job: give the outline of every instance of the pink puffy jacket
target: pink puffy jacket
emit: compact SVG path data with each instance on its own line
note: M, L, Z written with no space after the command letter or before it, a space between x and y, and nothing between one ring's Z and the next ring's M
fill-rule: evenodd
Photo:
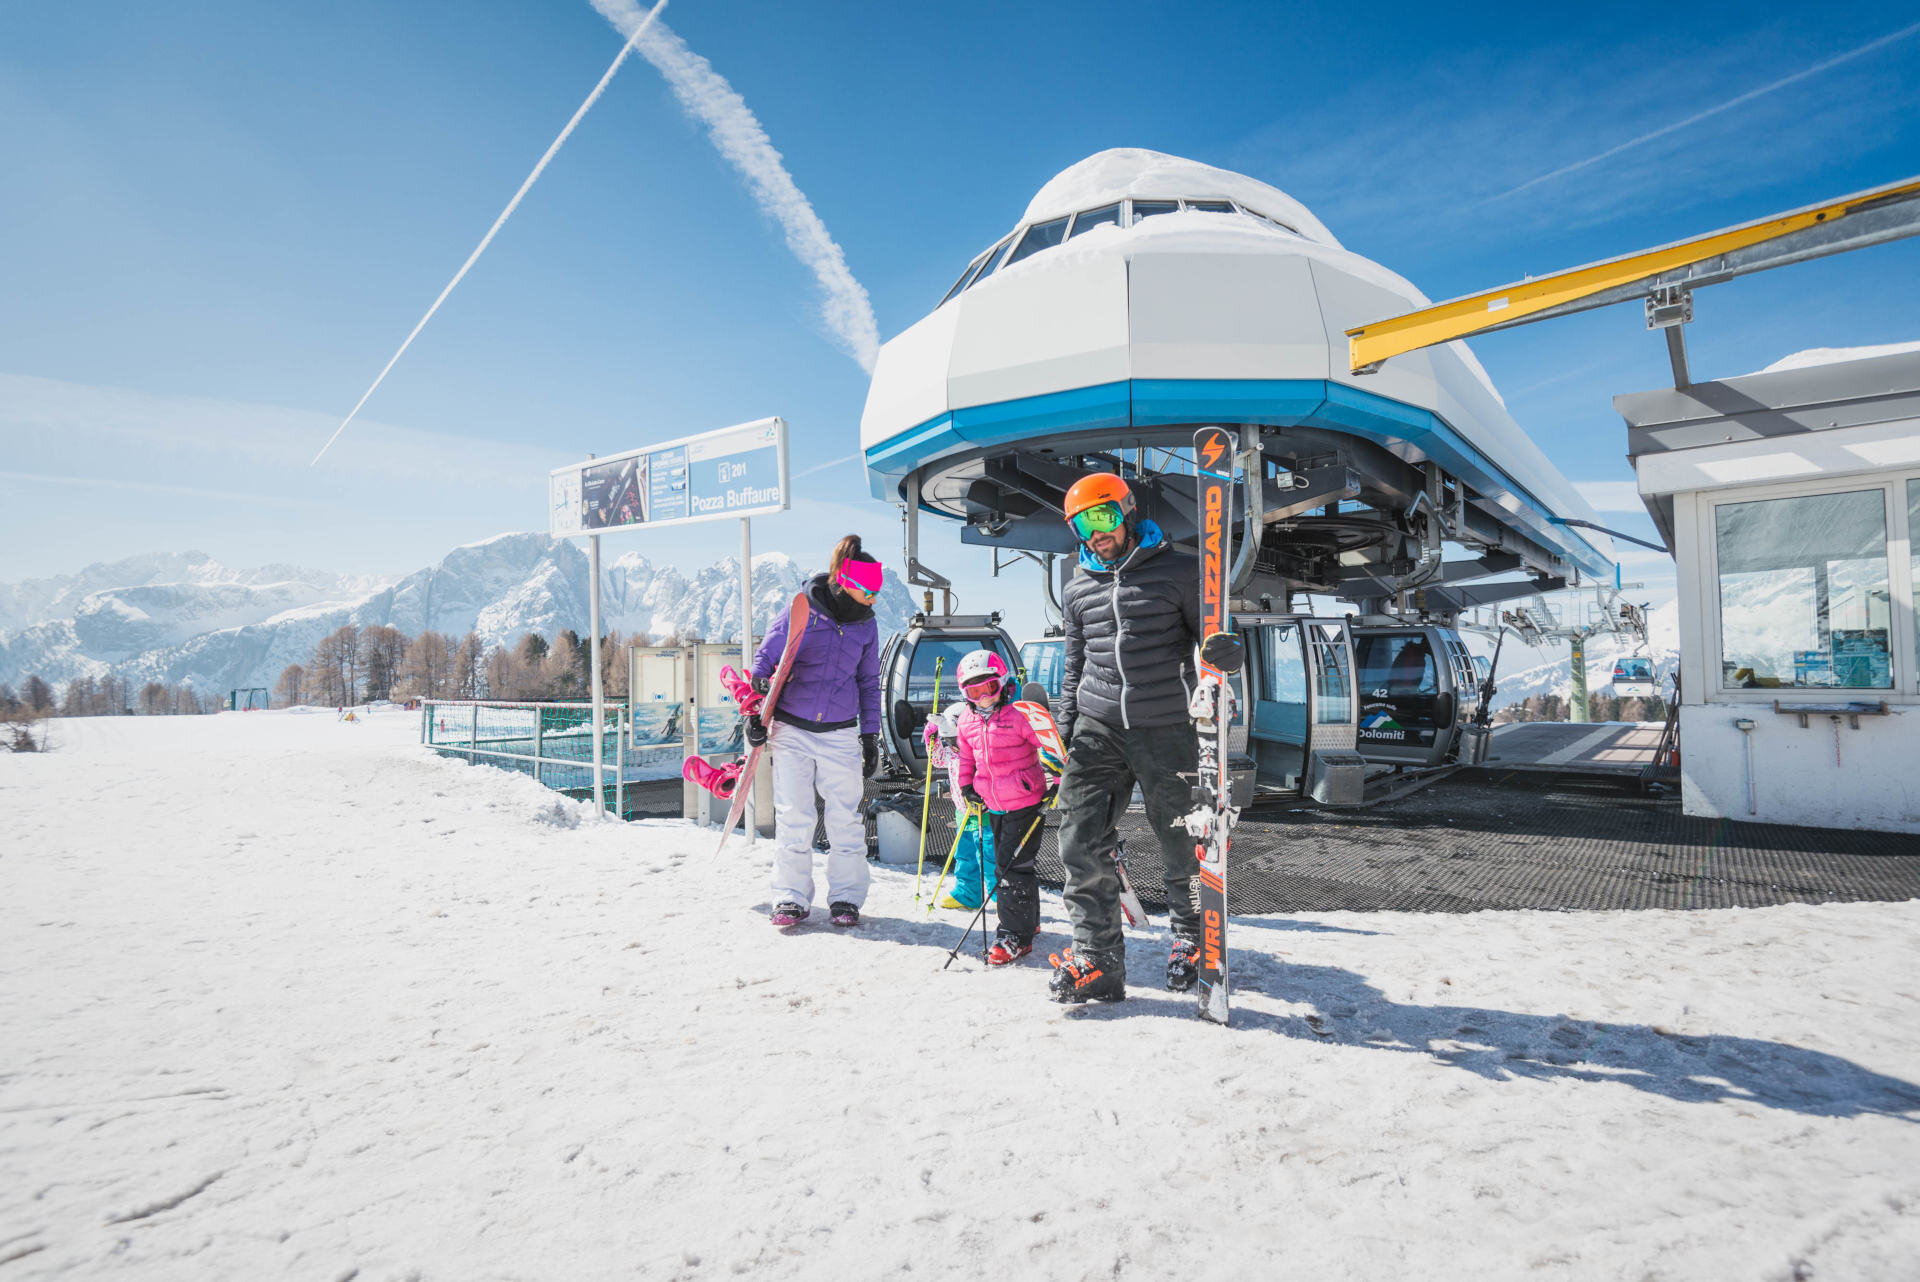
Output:
M1046 778L1040 762L1037 736L1023 714L1009 704L1002 704L984 715L971 706L961 716L959 725L957 786L974 785L990 810L1014 811L1038 804L1046 789Z

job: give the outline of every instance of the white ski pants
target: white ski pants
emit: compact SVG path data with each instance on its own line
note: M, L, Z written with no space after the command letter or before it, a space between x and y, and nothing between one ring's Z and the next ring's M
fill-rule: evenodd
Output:
M769 729L774 791L776 846L771 881L774 902L791 901L810 908L813 902L813 841L816 828L816 792L824 803L824 825L831 849L827 861L827 903L849 902L862 907L870 884L864 828L858 812L863 796L862 756L856 726L819 733L776 721Z

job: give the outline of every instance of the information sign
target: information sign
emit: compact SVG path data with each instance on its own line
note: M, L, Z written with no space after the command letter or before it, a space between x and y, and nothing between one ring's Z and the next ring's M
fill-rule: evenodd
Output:
M771 418L554 469L549 482L550 533L555 537L573 537L631 528L750 516L784 510L788 505L788 456L786 423L780 418Z

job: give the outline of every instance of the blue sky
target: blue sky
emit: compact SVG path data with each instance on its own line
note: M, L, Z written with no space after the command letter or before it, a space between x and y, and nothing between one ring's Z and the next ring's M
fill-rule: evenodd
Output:
M869 499L854 453L867 379L822 326L817 286L651 65L631 59L480 262L318 469L304 466L450 277L622 43L586 0L427 6L348 0L299 7L182 0L163 6L18 6L0 25L0 355L0 580L51 574L143 550L200 548L233 565L286 561L345 571L405 573L463 542L543 523L541 476L552 465L776 413L793 424L799 500L793 514L760 523L761 543L816 561L835 534L858 527L897 562L894 511ZM1099 148L1142 145L1246 172L1301 198L1345 241L1441 298L1653 245L1920 172L1920 32L1911 6L1321 7L1262 4L882 5L675 0L664 20L744 96L870 295L884 340L924 315L968 257L1008 228L1047 177ZM1920 244L1909 241L1702 291L1689 337L1697 378L1747 372L1794 350L1920 338ZM1576 482L1630 480L1612 395L1665 382L1665 349L1632 309L1613 309L1481 339L1475 345L1519 420ZM708 525L616 543L691 567L735 546L732 528ZM982 557L934 540L939 555L979 599ZM1651 529L1632 511L1604 514L1630 531Z

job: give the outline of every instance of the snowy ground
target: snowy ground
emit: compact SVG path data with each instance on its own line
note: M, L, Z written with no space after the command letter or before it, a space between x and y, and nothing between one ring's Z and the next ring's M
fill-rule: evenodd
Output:
M1219 1030L1150 984L1165 947L1160 931L1135 937L1133 999L1072 1011L1044 1001L1045 965L988 974L972 958L940 971L959 919L914 910L912 873L880 869L863 928L777 934L763 922L765 845L712 860L713 836L673 823L605 824L521 778L423 756L405 713L343 725L328 712L58 723L56 753L0 760L0 1278L838 1278L1915 1278L1920 1266L1920 902L1687 913L1332 914L1235 920L1236 1025ZM1061 942L1060 901L1049 895L1043 953Z

